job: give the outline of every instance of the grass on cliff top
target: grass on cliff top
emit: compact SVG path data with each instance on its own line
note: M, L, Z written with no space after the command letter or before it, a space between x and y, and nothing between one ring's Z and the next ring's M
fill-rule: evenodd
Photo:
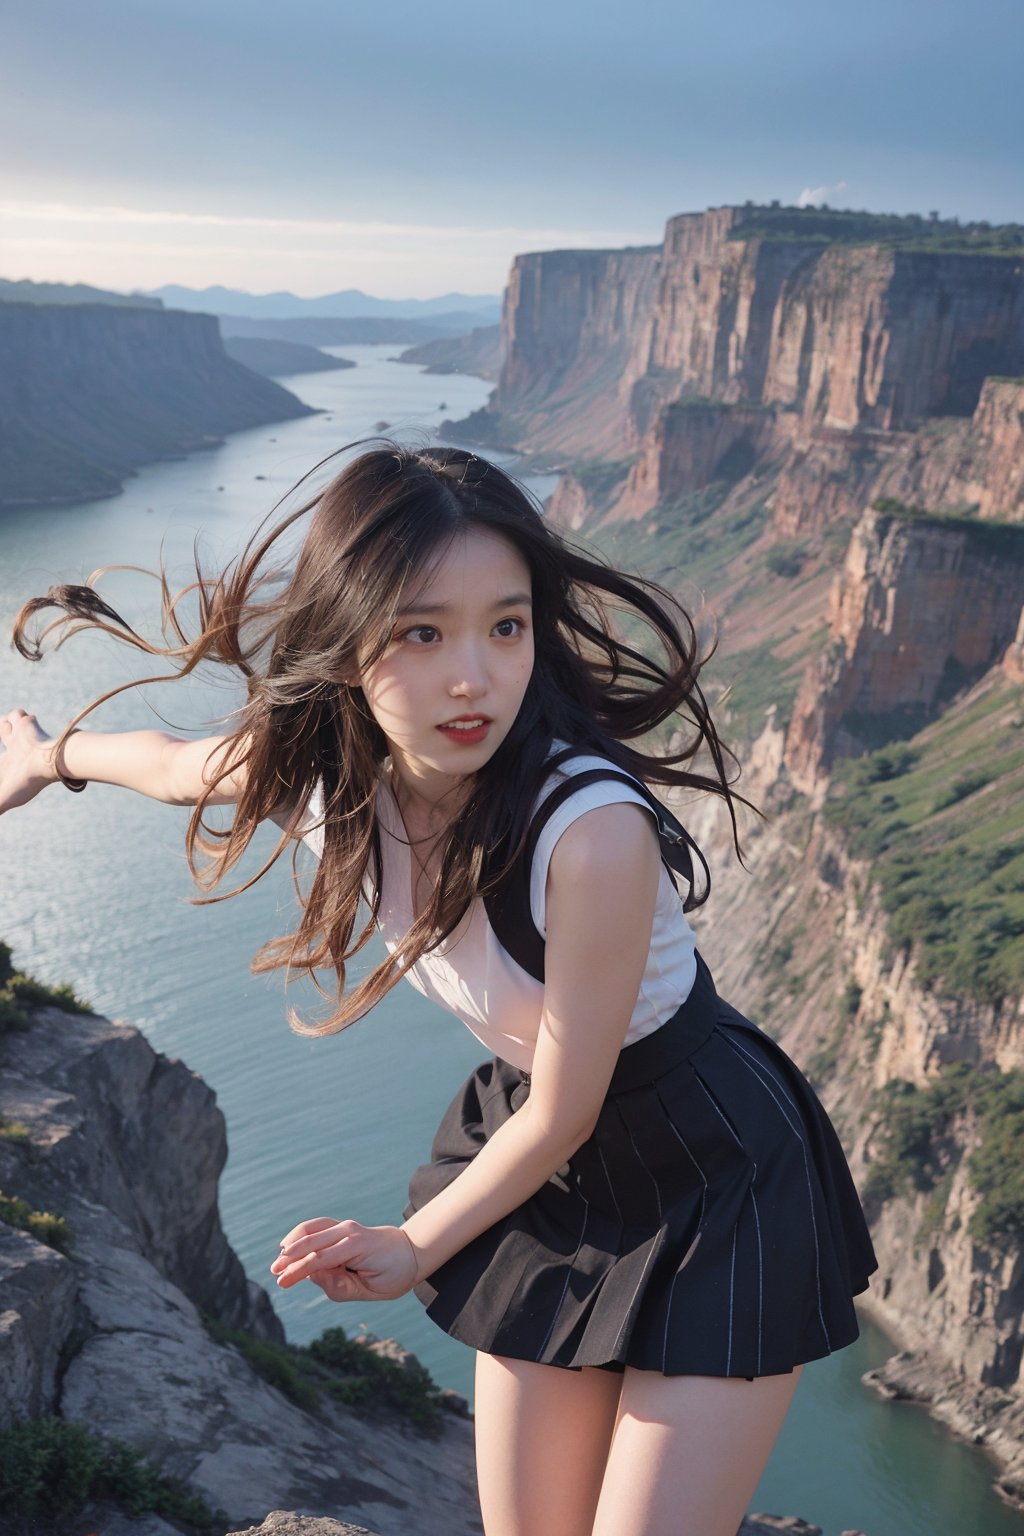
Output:
M987 682L910 740L836 765L824 815L844 830L851 854L870 861L888 919L888 939L894 947L916 953L920 984L949 995L958 993L989 1004L1024 993L1024 690L1003 677Z
M54 1006L71 1013L89 1013L94 1011L74 993L71 987L63 984L51 988L14 969L11 947L0 940L0 1035L10 1030L27 1028L31 1022L30 1010L38 1007Z
M956 1120L969 1114L977 1124L981 1138L966 1163L970 1185L981 1197L967 1224L970 1237L998 1248L1024 1244L1024 1164L1019 1153L1024 1140L1024 1071L1002 1072L991 1063L981 1066L956 1061L946 1065L935 1080L922 1087L901 1079L890 1080L874 1097L881 1142L862 1186L865 1202L883 1202L905 1192L930 1192L933 1197L926 1209L919 1237L940 1225L954 1170L961 1157L961 1141L955 1134Z
M998 519L984 519L971 515L969 511L937 511L905 503L894 497L881 497L871 502L871 509L889 519L966 533L974 544L1001 558L1024 564L1024 527L1021 523Z
M957 218L944 220L934 216L874 213L864 210L840 210L821 205L756 206L748 200L743 224L728 233L731 240L767 239L772 241L854 245L875 245L930 254L973 254L1003 257L1018 257L1024 253L1024 225L1013 223L992 226L986 220L961 224Z

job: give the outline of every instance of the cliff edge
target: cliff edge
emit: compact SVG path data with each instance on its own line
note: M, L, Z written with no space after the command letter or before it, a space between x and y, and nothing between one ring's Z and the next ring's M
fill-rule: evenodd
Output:
M266 1293L247 1279L220 1226L216 1184L226 1156L225 1124L210 1088L184 1065L155 1052L138 1030L100 1016L41 1006L28 1027L0 1034L4 1070L0 1090L0 1190L41 1212L60 1213L69 1235L61 1247L0 1219L0 1430L46 1415L87 1428L137 1448L165 1475L178 1479L222 1516L219 1529L258 1524L274 1508L305 1509L397 1536L460 1536L481 1531L475 1487L472 1424L442 1409L434 1438L420 1433L398 1413L371 1414L325 1394L304 1408L252 1368L253 1343L271 1350L284 1336ZM216 1339L247 1339L247 1351Z

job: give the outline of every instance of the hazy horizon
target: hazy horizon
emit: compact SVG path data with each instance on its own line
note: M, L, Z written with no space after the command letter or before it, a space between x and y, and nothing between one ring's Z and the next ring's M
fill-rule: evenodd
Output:
M1024 218L1019 72L1024 12L1009 0L980 0L969 13L953 0L868 1L846 11L793 0L768 9L752 0L725 0L713 9L642 0L625 14L523 0L513 13L495 14L460 0L382 15L366 1L298 0L286 18L265 0L224 0L215 8L193 0L102 0L84 9L65 0L8 10L0 73L0 127L9 150L0 167L0 272L14 280L83 282L124 292L173 284L316 297L352 287L386 300L501 293L514 255L533 250L655 244L673 214L729 204L780 202L1006 222Z

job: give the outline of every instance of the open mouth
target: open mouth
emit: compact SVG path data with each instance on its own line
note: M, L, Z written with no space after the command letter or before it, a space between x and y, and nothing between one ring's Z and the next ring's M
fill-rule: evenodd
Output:
M489 717L474 717L465 719L453 720L437 728L452 739L469 744L477 742L483 739L487 732L491 723Z

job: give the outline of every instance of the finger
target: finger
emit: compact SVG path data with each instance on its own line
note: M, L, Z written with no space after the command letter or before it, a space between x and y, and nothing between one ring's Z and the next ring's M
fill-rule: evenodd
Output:
M359 1267L359 1260L363 1255L356 1239L350 1236L322 1248L313 1250L297 1259L285 1259L285 1267L277 1272L279 1276L308 1277L312 1272L338 1267Z
M358 1223L346 1220L319 1227L316 1231L281 1244L281 1253L288 1258L300 1258L313 1251L323 1249L343 1236L352 1235L367 1230Z
M282 1248L299 1239L329 1226L336 1225L336 1218L314 1218L300 1223L291 1229L281 1241L280 1246Z

